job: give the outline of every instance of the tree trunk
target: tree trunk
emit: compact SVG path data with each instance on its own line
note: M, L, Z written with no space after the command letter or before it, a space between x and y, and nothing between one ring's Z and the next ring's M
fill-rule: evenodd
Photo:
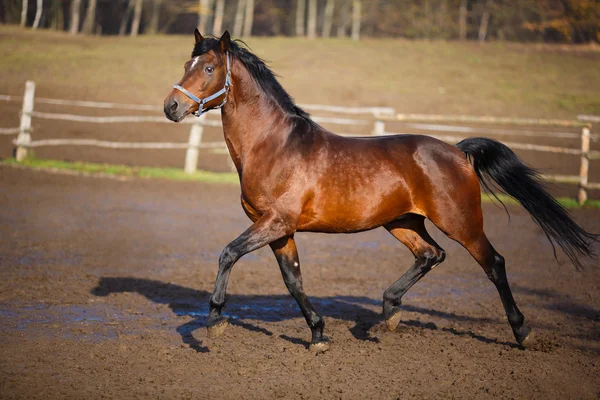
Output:
M86 12L86 15L82 29L82 33L89 35L94 32L95 23L95 19L97 0L89 0L88 8Z
M483 13L480 26L479 29L478 35L479 43L482 44L484 43L487 33L488 25L490 16L490 12L486 9Z
M157 34L158 30L162 0L154 0L153 5L152 12L149 29L149 33L153 34Z
M70 29L69 31L71 35L76 35L79 31L80 18L81 0L73 0L71 4L71 14Z
M37 0L36 11L34 22L32 26L32 29L36 30L39 26L41 18L43 6L43 0Z
M210 14L211 8L210 0L199 0L199 4L198 15L199 18L198 29L201 33L207 33L208 18Z
M307 35L309 39L316 39L317 13L317 0L308 0L308 12L307 31Z
M23 0L22 3L21 20L20 25L21 27L25 27L26 26L27 18L28 4L28 0Z
M438 20L437 24L438 28L438 36L444 39L448 39L447 24L447 20L446 22L448 9L447 0L441 0L440 6L438 14Z
M254 17L254 0L247 0L246 3L245 17L244 24L244 37L250 37L252 33L252 29Z
M340 21L338 25L337 32L337 37L346 37L348 29L349 19L349 0L343 0L340 12Z
M295 28L296 32L296 36L304 36L305 34L304 25L305 27L306 7L306 0L297 0L296 19L296 24Z
M242 33L244 17L244 13L246 4L246 0L238 0L236 13L234 23L233 36L236 37L240 37Z
M58 30L60 31L64 30L63 7L63 2L60 0L52 0L51 7L50 28L54 30Z
M133 12L134 4L134 0L128 0L128 3L127 8L121 20L119 31L119 36L124 36L126 33L128 24L130 19Z
M140 23L142 14L143 0L136 0L134 11L134 14L132 23L130 35L135 38L138 34L140 29Z
M224 15L225 1L226 0L216 0L215 15L214 20L213 31L213 35L217 36L221 36L222 32L222 27Z
M331 32L333 16L335 3L335 0L327 0L325 8L323 26L322 36L325 38L329 38L331 36Z
M352 40L359 40L360 38L361 15L362 11L361 10L361 0L353 0L352 25Z
M425 24L424 35L426 39L431 39L432 32L433 26L432 14L431 0L425 0L424 2L425 20Z
M459 12L459 36L460 40L466 40L467 34L466 30L467 20L467 0L461 0Z

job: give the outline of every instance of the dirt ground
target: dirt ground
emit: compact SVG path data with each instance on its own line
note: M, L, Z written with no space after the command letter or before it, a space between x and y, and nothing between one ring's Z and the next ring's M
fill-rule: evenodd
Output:
M486 233L505 259L516 300L535 331L533 347L526 350L516 347L496 290L466 251L430 226L433 237L448 251L447 261L419 282L405 297L403 318L397 332L386 332L380 313L382 292L413 262L409 252L382 229L354 235L297 234L297 238L307 292L316 307L325 317L327 333L334 342L328 353L316 355L307 349L310 333L293 299L288 295L271 251L264 248L241 259L230 277L228 311L232 324L220 339L206 339L205 323L220 250L250 224L240 208L238 186L149 180L126 180L60 175L0 166L0 399L111 398L225 398L238 399L271 398L382 399L413 398L571 398L598 399L600 394L600 269L597 261L590 261L584 272L576 272L561 253L557 264L550 245L522 208L510 206L511 218L492 204L485 204ZM600 212L582 208L572 213L588 230L600 230Z

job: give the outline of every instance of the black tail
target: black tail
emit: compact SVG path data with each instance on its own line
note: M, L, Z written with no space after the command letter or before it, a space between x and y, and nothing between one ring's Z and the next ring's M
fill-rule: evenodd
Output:
M497 186L503 191L518 201L532 216L534 220L542 229L554 247L553 241L557 243L578 269L582 267L578 257L582 256L596 258L591 245L598 240L598 235L588 233L573 220L566 209L555 200L545 189L538 172L524 164L511 149L499 142L485 138L468 138L455 145L472 159L475 171L483 187L500 201L494 194L493 188Z

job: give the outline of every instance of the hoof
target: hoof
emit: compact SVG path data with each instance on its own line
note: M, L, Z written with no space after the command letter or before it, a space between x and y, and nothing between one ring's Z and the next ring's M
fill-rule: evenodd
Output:
M312 352L319 353L323 353L327 351L330 347L331 343L330 339L326 337L323 337L322 341L311 343L309 349Z
M400 321L401 313L400 311L396 311L392 316L385 321L388 330L391 331L395 331Z
M522 347L526 348L530 348L533 344L535 342L534 337L535 336L533 331L530 329L529 328L529 333L527 333L523 340L519 343Z
M515 332L515 337L517 341L521 346L526 348L532 344L534 335L532 330L529 326L524 324L519 331L520 332Z
M225 317L212 324L207 327L207 334L208 338L213 339L218 337L223 334L226 329L228 325L228 321Z

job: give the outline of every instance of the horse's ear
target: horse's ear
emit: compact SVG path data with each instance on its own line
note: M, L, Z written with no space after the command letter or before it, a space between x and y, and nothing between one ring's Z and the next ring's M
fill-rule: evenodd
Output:
M195 34L195 42L196 44L203 40L204 40L204 38L198 30L199 29L195 29L194 36Z
M222 52L225 52L230 50L231 46L231 39L230 35L228 31L225 31L221 37L219 41L219 47Z

